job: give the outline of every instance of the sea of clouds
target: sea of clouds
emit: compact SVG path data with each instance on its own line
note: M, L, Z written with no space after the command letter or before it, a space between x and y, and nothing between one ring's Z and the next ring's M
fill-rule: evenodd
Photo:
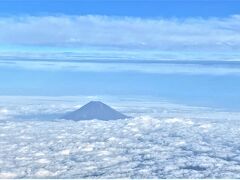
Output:
M102 121L98 120L82 121L73 121L58 119L63 114L78 108L88 101L100 97L1 97L0 110L0 178L240 178L240 124L239 119L240 113L201 107L195 107L173 104L163 101L148 101L144 100L118 99L104 98L108 104L120 111L135 118L113 121Z

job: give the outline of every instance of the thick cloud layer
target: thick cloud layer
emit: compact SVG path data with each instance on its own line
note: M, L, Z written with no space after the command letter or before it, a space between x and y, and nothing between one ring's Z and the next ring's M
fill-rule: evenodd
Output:
M102 121L96 120L75 122L71 121L53 119L46 121L42 121L40 112L46 110L44 103L48 102L49 108L47 112L51 112L55 113L54 109L60 110L64 112L70 109L69 107L78 108L73 106L79 99L75 98L41 98L39 97L31 98L18 97L14 103L14 98L6 97L4 101L9 99L10 104L3 112L7 112L13 116L0 120L0 177L3 178L239 178L240 170L239 141L239 113L214 111L213 109L192 107L171 104L164 102L155 102L137 101L131 106L124 101L116 103L110 103L117 105L116 108L127 114L136 116L132 119L113 121ZM35 113L35 118L30 119L22 117L18 119L18 113L13 114L14 106L16 102L15 112L19 110L18 100L27 114ZM38 108L40 116L36 116ZM65 108L61 105L65 103ZM33 109L36 111L29 111Z
M138 117L131 120L107 121L100 121L96 120L76 122L72 121L27 121L19 122L9 121L1 122L1 128L0 178L66 178L239 178L240 171L239 140L239 122L219 122L201 121L197 119L181 119L177 118L165 119L155 119L148 117Z

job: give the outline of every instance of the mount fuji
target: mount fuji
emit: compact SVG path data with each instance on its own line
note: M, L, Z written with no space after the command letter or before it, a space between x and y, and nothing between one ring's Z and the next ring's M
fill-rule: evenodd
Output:
M68 113L64 116L63 115L62 119L75 120L75 121L84 120L98 119L101 120L110 120L125 119L130 117L119 112L107 105L99 101L90 101L90 102L83 106L79 109L75 111Z

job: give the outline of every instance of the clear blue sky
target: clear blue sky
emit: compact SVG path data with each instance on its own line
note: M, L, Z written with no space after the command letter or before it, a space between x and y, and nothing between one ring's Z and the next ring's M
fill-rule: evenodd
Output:
M218 106L236 107L240 99L238 82L240 82L240 70L239 65L234 66L224 61L238 61L240 57L240 1L234 0L191 0L164 0L61 0L1 0L0 5L0 78L1 83L0 90L0 95L103 95L123 95L130 96L143 95L164 98L182 103L188 102L198 104L212 104ZM167 66L157 62L162 60L175 60ZM182 60L187 61L180 64L173 63ZM208 64L200 63L207 60ZM217 64L210 62L217 60Z
M33 15L54 14L64 14L79 15L92 14L113 16L126 16L149 17L191 17L195 16L204 17L214 16L221 17L225 17L234 14L239 14L240 1L236 0L168 0L1 0L0 13L2 15L16 15L29 14Z

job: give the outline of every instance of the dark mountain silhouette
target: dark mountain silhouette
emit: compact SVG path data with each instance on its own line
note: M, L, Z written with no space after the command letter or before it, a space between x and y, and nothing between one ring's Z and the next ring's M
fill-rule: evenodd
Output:
M117 111L105 104L99 101L92 101L83 106L79 109L73 112L71 112L62 117L63 119L76 120L76 121L81 120L89 120L93 119L106 120L113 120L129 118L129 117Z

